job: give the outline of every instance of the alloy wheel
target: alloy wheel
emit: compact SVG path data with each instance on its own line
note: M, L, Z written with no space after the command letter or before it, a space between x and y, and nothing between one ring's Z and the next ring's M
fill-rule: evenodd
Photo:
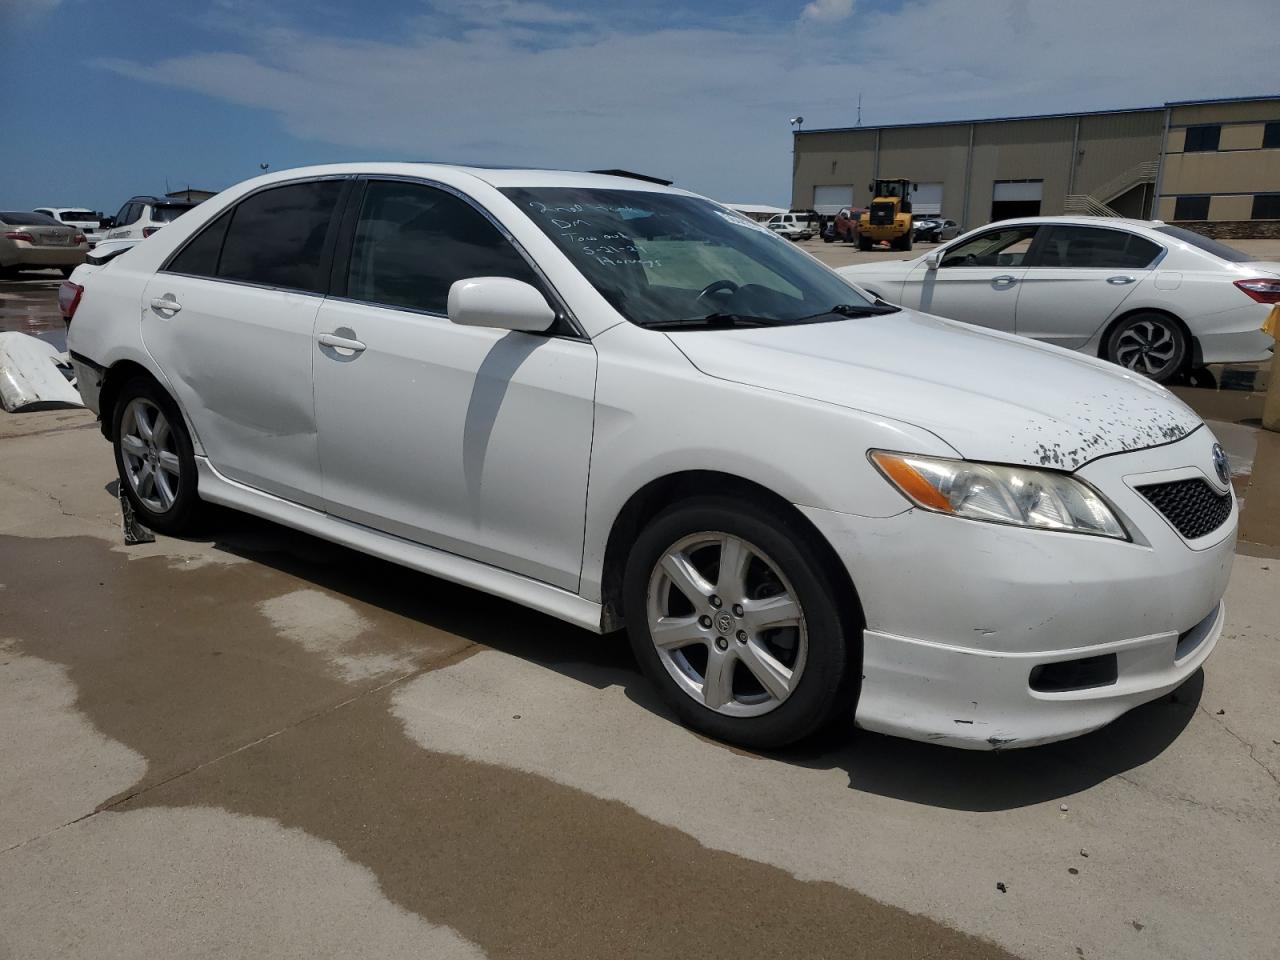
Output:
M126 407L120 423L120 446L125 477L137 499L150 510L158 514L167 512L177 500L180 483L180 464L175 434L162 410L151 401L137 396Z
M1164 373L1177 354L1178 345L1173 333L1166 325L1151 320L1143 320L1133 324L1123 331L1116 341L1115 352L1116 362L1125 367L1152 377L1157 377Z
M721 532L700 532L683 538L664 551L650 575L647 596L649 634L665 669L685 694L712 711L734 717L760 716L779 707L795 689L804 669L808 645L805 618L796 593L776 564L761 550L744 539Z

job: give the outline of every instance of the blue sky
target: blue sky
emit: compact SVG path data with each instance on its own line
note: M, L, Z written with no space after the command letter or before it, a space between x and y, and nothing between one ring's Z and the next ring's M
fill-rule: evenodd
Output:
M621 166L665 176L724 201L787 203L791 171L789 117L802 113L808 127L853 125L860 90L865 124L1148 105L1169 100L1275 92L1273 31L1223 29L1223 25L1270 24L1275 0L1071 0L752 0L654 4L601 0L588 5L545 0L378 0L269 3L265 0L0 0L0 57L6 65L6 92L0 114L11 136L0 160L0 208L84 204L112 213L128 195L189 185L220 189L270 168L346 159L429 159L587 168Z

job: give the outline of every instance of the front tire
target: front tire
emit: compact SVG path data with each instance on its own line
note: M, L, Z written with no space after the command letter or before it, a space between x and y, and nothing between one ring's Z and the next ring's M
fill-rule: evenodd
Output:
M1159 383L1168 383L1179 375L1186 365L1190 352L1189 338L1180 324L1168 315L1152 312L1138 312L1124 319L1111 332L1106 341L1105 356L1109 361L1149 377Z
M872 249L873 243L870 237L859 234L857 238L858 249L861 251L869 251Z
M149 377L135 377L122 386L112 411L112 436L121 489L130 502L139 521L152 530L169 535L180 535L193 531L198 512L197 477L192 443L180 411L165 391Z
M807 737L840 716L851 723L860 630L842 611L838 593L795 520L743 500L708 497L677 504L657 516L638 536L627 562L623 586L627 628L633 651L646 675L685 724L712 737L754 749L776 749Z

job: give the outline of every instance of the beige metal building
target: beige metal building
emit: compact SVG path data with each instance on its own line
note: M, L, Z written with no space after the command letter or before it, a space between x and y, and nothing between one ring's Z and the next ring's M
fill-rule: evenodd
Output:
M832 215L844 206L864 206L870 198L867 185L877 177L909 177L920 185L913 197L915 213L938 213L969 227L1015 216L1070 213L1131 216L1200 223L1207 232L1225 236L1280 235L1280 96L1169 103L1159 107L983 120L798 131L794 136L793 207Z

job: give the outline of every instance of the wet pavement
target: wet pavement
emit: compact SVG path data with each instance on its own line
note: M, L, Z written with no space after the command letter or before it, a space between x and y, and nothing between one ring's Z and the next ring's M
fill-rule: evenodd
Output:
M66 327L57 308L57 291L62 279L58 271L28 271L19 275L18 279L0 278L0 332L13 331L27 333L49 341L60 351L66 350Z
M1280 717L1274 701L1280 681L1280 441L1248 424L1248 391L1189 389L1192 404L1221 403L1213 426L1229 450L1245 504L1225 634L1208 666L1178 691L1081 740L1008 754L972 754L847 730L782 755L751 755L695 736L674 722L639 675L621 638L597 637L521 608L244 516L214 511L204 537L125 547L120 535L111 450L84 410L0 416L0 957L224 956L537 957L1267 958L1280 938ZM5 322L40 327L39 296L0 285Z

